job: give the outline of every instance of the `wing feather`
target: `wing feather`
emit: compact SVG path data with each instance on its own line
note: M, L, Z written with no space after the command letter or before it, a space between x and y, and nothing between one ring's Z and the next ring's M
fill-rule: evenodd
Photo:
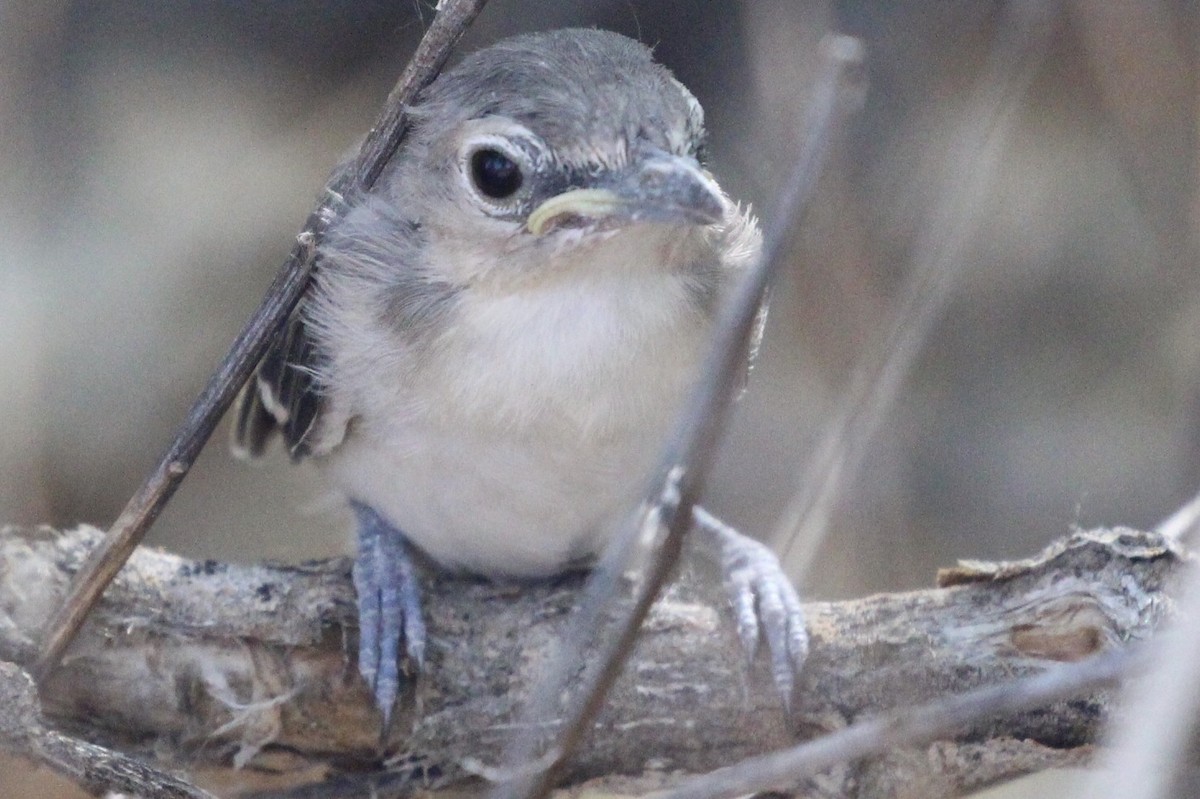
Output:
M321 356L298 307L289 320L283 335L276 341L260 363L253 377L242 390L238 399L233 435L233 449L239 456L251 458L260 456L277 434L281 436L292 459L298 461L311 454L325 404L317 376Z

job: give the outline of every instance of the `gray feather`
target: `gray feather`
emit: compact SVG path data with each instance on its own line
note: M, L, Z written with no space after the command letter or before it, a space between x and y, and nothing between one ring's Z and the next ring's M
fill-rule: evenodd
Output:
M655 63L648 47L612 32L575 29L518 36L471 54L432 83L409 110L413 128L372 192L347 199L345 214L332 221L320 245L314 281L283 334L260 363L255 378L240 396L234 431L234 448L243 455L258 456L278 433L295 460L329 449L342 439L355 411L345 406L331 414L331 393L324 387L338 343L361 333L351 329L357 313L367 308L374 325L391 331L392 345L413 354L428 346L452 322L465 288L429 264L424 214L444 214L454 201L457 165L446 156L444 138L466 121L495 115L509 118L537 132L555 162L547 165L546 191L557 191L632 157L641 146L698 158L705 142L701 107L665 68ZM730 279L742 266L737 253L757 246L757 231L751 219L738 214L717 235L724 238L725 256L692 264L689 288L696 306L711 314ZM386 347L377 347L372 357L387 359ZM354 368L370 370L373 364L357 364ZM336 293L322 289L336 282Z

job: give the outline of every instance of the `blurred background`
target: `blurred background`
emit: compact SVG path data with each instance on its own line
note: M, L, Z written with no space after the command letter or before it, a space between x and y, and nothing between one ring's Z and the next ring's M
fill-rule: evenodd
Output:
M713 169L729 191L771 220L774 196L799 146L802 117L821 35L834 29L862 37L868 55L861 106L837 142L814 208L791 246L791 271L774 293L766 345L727 442L708 503L731 523L780 547L809 599L929 586L935 569L958 558L1025 557L1076 525L1154 526L1200 488L1200 275L1196 268L1197 10L1186 2L955 3L630 0L492 0L463 45L469 50L522 30L599 25L642 39L707 108ZM162 451L205 380L263 294L336 160L363 135L433 12L427 2L296 0L288 2L0 1L0 523L107 526ZM228 456L224 426L151 534L151 542L199 558L293 560L348 552L348 524L315 475L278 454L252 467ZM48 795L19 764L0 762L0 796ZM798 485L820 502L794 501Z

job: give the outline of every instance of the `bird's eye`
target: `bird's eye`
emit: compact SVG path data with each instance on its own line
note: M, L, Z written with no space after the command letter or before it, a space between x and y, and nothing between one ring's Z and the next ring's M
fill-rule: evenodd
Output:
M497 149L485 148L472 153L470 160L470 173L473 184L484 197L496 200L504 200L515 194L522 186L524 178L519 166L512 158Z

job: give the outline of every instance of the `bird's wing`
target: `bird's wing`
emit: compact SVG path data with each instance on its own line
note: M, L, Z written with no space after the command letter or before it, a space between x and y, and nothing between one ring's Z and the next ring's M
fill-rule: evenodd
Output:
M235 402L236 410L230 446L237 457L249 459L261 456L276 434L280 435L293 461L299 461L316 452L327 451L339 442L344 432L345 420L329 419L339 415L331 412L317 376L324 357L305 321L305 304L312 301L317 281L310 279L307 290L291 313L281 335L273 342ZM334 208L343 210L351 205L350 198L327 189L323 210L330 215L325 222L331 227L340 215ZM348 156L335 166L326 185L330 187L344 183L341 179L352 166L354 160ZM313 273L328 266L318 253Z
M315 450L325 404L316 375L321 356L305 323L300 307L291 314L283 335L275 341L238 397L233 436L233 449L238 456L255 457L261 455L276 433L281 436L293 460L299 461Z

